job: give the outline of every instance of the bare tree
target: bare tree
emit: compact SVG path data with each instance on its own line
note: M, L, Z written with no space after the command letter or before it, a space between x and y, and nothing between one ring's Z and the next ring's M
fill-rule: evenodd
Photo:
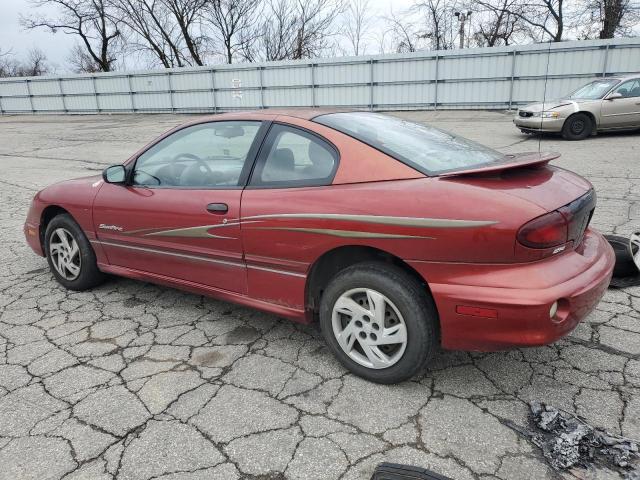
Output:
M78 36L86 53L98 67L100 71L108 72L112 70L116 61L117 42L120 36L120 31L109 12L109 7L105 0L31 0L32 7L55 7L60 15L54 18L39 16L22 17L21 22L27 29L46 28L55 34L59 29L64 33Z
M535 40L543 40L547 38L554 42L558 42L562 41L565 28L565 8L567 0L523 0L520 2L516 3L506 10L508 12L524 22L529 27L531 35Z
M187 50L191 58L191 63L198 65L204 65L201 50L204 41L204 37L196 32L200 26L201 15L208 0L161 0L167 9L173 16L177 24Z
M336 19L345 11L345 5L342 0L270 0L264 15L264 19L258 30L258 38L253 47L253 51L245 55L245 58L271 60L298 59L317 57L328 49L337 33L338 26Z
M0 77L35 76L41 76L53 72L43 51L38 48L32 48L28 53L26 59L22 61L17 60L11 50L7 51L0 51Z
M426 29L419 35L423 38L430 39L431 47L434 50L452 49L455 45L456 33L457 29L453 22L456 22L454 14L457 9L456 3L445 0L420 0L412 6L412 11L422 14L424 18Z
M373 22L369 0L352 0L346 12L344 30L344 34L351 48L350 54L357 56L365 53L366 46L365 42Z
M519 0L477 0L477 5L483 10L474 18L478 19L476 27L477 30L474 36L478 45L491 47L501 45L510 45L514 36L522 30L520 18L512 12L521 10L523 3Z
M419 40L425 36L419 33L415 22L407 14L401 15L397 14L392 10L384 19L387 25L385 34L392 39L390 40L393 51L397 53L406 53L415 52L419 47ZM384 36L382 40L384 43Z
M636 0L635 3L631 0L585 0L578 5L577 19L576 23L582 27L580 30L582 38L599 38L604 39L613 38L616 36L625 36L633 34L633 27L640 23L640 1Z
M206 0L205 21L211 24L214 36L220 41L224 49L225 60L228 64L232 64L233 58L239 54L246 57L246 52L251 49L258 34L256 27L258 20L260 0Z

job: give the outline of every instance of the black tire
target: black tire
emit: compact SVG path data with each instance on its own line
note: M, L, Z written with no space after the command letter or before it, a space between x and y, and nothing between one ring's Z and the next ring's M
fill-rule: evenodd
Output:
M323 294L320 304L320 328L329 347L341 363L353 373L370 381L385 384L397 383L411 378L422 369L434 353L439 343L438 332L438 315L434 302L424 285L400 268L393 265L377 262L365 262L348 267L337 274L330 282ZM405 350L395 364L385 368L377 369L362 365L353 360L340 346L334 334L332 323L333 308L337 300L345 293L351 290L362 288L373 289L389 299L402 316L406 325L407 339Z
M616 259L614 267L613 276L621 278L638 275L640 272L634 261L632 248L630 239L622 236L614 235L605 235L605 237L612 247L615 253Z
M98 268L95 253L90 243L81 228L69 214L60 214L53 218L47 226L44 239L46 257L51 271L58 282L66 288L70 290L81 291L95 287L104 281L106 277ZM55 233L59 229L63 229L71 235L72 239L76 241L79 250L78 254L79 262L79 272L75 278L66 278L60 273L54 265L50 245ZM73 273L66 271L71 275Z
M581 140L585 139L591 135L594 127L593 122L590 116L584 113L576 113L568 117L563 126L562 133L563 138L574 141L575 140Z

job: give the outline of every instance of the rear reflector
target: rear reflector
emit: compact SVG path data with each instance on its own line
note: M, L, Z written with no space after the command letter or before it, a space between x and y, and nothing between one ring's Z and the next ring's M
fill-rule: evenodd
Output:
M497 318L498 314L497 310L493 309L477 307L470 306L458 305L456 308L456 313L463 315L475 316L479 317L488 318Z

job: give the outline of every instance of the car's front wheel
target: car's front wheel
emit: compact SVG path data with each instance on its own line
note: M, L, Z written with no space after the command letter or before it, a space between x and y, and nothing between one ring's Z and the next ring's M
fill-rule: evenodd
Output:
M94 251L82 230L70 215L62 214L53 218L47 226L45 233L45 250L48 263L54 276L59 283L70 290L83 291L98 285L104 280L105 276L98 268Z
M563 137L568 140L582 140L590 136L593 130L593 123L591 119L587 114L581 113L576 113L567 118L563 126L562 133Z
M436 349L438 341L437 329L438 319L434 304L424 286L412 276L396 266L375 262L366 262L349 267L337 274L330 282L323 294L320 307L320 324L325 340L340 362L357 375L374 382L389 384L407 380L420 371Z

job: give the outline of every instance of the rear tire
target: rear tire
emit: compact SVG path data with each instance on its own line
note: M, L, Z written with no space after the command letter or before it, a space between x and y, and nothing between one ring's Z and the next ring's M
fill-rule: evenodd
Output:
M45 233L45 253L51 271L58 282L66 288L75 291L82 291L95 287L104 281L105 275L98 269L94 250L81 228L69 214L62 214L53 218L47 226Z
M389 384L396 383L409 379L421 370L434 353L438 345L438 315L434 304L424 285L399 267L377 262L365 262L348 267L337 274L330 282L323 294L320 305L320 326L327 344L339 361L354 374L376 383Z
M563 137L568 140L582 140L588 137L592 134L594 126L591 118L589 115L582 113L576 113L567 118L563 126L562 133Z

